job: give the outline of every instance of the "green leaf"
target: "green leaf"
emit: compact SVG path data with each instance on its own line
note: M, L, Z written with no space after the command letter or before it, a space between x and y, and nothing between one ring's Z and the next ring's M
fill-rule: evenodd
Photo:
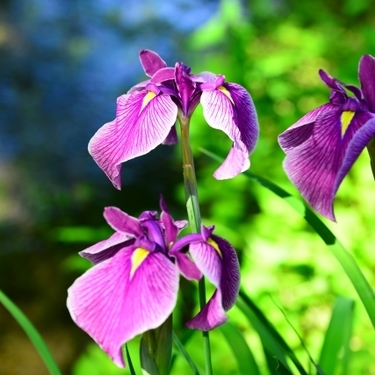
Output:
M319 364L325 375L333 375L337 372L337 368L341 361L342 367L340 374L348 374L348 365L350 353L349 345L353 323L353 319L354 301L350 299L342 297L339 297L336 301L328 328L326 332L320 355Z
M354 259L329 229L318 217L314 212L310 209L299 199L292 196L286 191L270 181L252 173L248 171L243 173L252 180L276 194L297 211L310 225L326 244L329 249L339 262L355 288L366 310L375 329L375 294L373 290ZM224 159L206 150L201 149L207 155L220 163Z
M126 361L131 375L136 375L136 373L132 362L131 359L127 344L125 344L125 348L126 356L127 361Z
M61 375L61 372L55 360L43 339L34 326L17 306L0 290L0 301L22 328L29 338L40 355L51 375Z
M182 356L183 356L190 367L194 375L199 375L199 372L194 362L189 355L184 346L179 339L177 335L173 332L172 334L173 340L174 343Z
M233 354L236 358L238 365L239 373L243 375L250 375L248 374L256 375L260 375L259 369L256 362L254 357L246 341L243 336L235 326L228 322L219 328L223 334L232 350Z
M236 304L247 318L253 327L258 333L265 351L269 369L273 374L277 374L277 368L281 367L284 374L287 369L291 374L292 372L287 362L287 355L291 360L302 375L307 375L307 373L292 350L290 348L284 340L264 315L242 289L240 291ZM280 362L283 366L277 363ZM275 360L273 365L273 359Z

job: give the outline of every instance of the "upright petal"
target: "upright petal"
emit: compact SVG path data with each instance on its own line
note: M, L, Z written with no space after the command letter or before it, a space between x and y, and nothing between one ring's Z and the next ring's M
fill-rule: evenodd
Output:
M214 176L218 179L222 179L231 178L249 168L250 164L249 159L249 155L255 147L258 138L259 130L255 108L250 96L242 86L232 83L218 86L217 89L206 89L203 83L203 91L201 97L201 102L205 119L211 127L222 130L234 143L232 148L227 158L221 167L216 170ZM210 81L206 86L211 85Z
M90 141L88 149L90 153L98 165L106 174L116 188L121 189L121 180L120 175L121 163L139 156L146 154L164 141L169 133L176 120L177 114L177 106L173 102L169 96L161 95L156 95L153 91L144 90L125 95L119 97L117 105L117 116L116 120L106 124L101 128L97 132Z
M93 267L75 281L68 291L67 305L71 315L76 324L88 333L120 368L125 366L122 353L121 346L137 335L161 325L171 313L176 303L178 284L178 271L171 261L161 253L155 252L146 253L134 262L134 248L118 252L115 256Z
M140 55L139 56L141 64L146 74L150 77L154 75L157 71L166 67L167 65L163 59L155 52L150 50L145 49L140 51Z
M375 113L375 58L370 55L363 55L359 63L359 80L361 84L361 88L368 105L371 112Z
M127 214L118 208L116 207L105 207L103 215L107 222L115 231L132 235L135 237L139 236L143 234L139 221L139 220Z

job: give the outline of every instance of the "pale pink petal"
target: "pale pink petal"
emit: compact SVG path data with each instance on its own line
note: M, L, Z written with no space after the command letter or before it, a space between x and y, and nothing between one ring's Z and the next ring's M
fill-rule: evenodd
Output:
M116 120L106 124L101 128L97 132L90 141L89 146L89 151L92 156L101 169L105 172L115 187L120 189L121 185L121 180L120 176L121 164L126 161L145 154L152 150L165 140L176 120L177 114L177 106L173 102L169 96L161 95L157 95L148 101L146 97L149 91L143 90L130 94L124 95L118 98L117 111L117 116Z
M75 281L68 291L67 305L71 315L76 324L88 333L119 367L125 366L121 349L122 345L141 333L158 327L166 320L173 310L176 303L179 276L177 269L169 259L160 253L150 252L130 278L132 250L128 249L119 252L111 258L96 265Z

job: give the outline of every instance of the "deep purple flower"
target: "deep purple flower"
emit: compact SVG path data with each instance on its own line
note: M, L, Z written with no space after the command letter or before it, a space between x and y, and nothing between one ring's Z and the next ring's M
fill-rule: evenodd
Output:
M177 241L177 234L187 225L185 221L174 222L163 201L161 201L162 213L159 220L156 212L150 211L143 212L138 219L130 216L115 207L107 207L104 211L104 218L115 231L111 237L79 253L95 265L75 281L68 291L67 305L74 322L90 335L118 366L125 367L121 346L136 336L149 330L159 327L173 311L176 303L180 273L190 280L199 280L203 273L218 289L204 308L188 325L192 328L203 330L211 329L223 323L226 319L225 313L234 303L239 289L239 269L235 251L228 242L212 234L212 229L203 229L202 234L190 234ZM187 253L189 246L194 264Z
M361 85L361 89L351 85L345 85L322 70L318 71L323 81L331 90L329 103L325 104L310 112L293 125L279 136L279 143L286 154L283 166L288 176L311 206L320 214L334 221L333 201L337 191L343 179L361 152L375 135L375 59L368 54L361 58L359 65L359 78ZM349 91L353 96L347 95Z
M178 116L190 117L198 103L202 104L205 118L211 127L222 130L233 141L233 145L227 158L214 174L215 178L220 179L232 178L250 167L249 155L254 148L258 137L258 127L256 111L251 98L247 91L240 85L226 82L224 76L205 73L194 75L190 73L190 68L181 63L176 63L175 68L167 67L166 63L154 52L147 50L141 50L140 55L141 64L146 74L151 78L131 88L127 94L120 96L117 100L116 119L106 124L98 130L89 143L89 152L100 167L107 175L115 187L120 189L121 185L120 171L122 163L129 160L147 153L160 144L173 144L177 142L175 124Z

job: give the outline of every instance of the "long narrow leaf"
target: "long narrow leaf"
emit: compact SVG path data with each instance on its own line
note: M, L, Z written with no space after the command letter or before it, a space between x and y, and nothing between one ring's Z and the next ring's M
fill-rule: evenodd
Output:
M319 365L325 375L333 375L337 372L337 368L342 361L342 367L340 374L344 375L348 373L348 359L350 354L349 343L351 335L353 320L354 301L350 299L342 297L339 297L336 301L322 347L319 361ZM343 353L342 360L338 357Z
M288 370L291 374L292 372L287 362L287 356L291 359L298 370L299 370L300 374L307 375L307 373L293 352L284 340L272 325L243 290L240 290L236 304L241 310L247 318L253 327L258 333L268 358L275 358L274 367L268 359L268 366L272 372L277 374L277 362L281 363L283 370Z
M136 374L131 358L130 353L128 349L128 345L126 343L125 345L125 349L127 362L129 370L131 375L136 375Z
M172 335L173 341L176 346L183 357L184 357L191 369L193 374L195 375L199 375L199 372L194 362L189 355L184 346L180 341L177 335L173 332Z
M39 353L41 357L49 371L51 375L61 375L61 372L46 344L39 333L28 319L18 307L0 290L0 301L22 328L28 336L36 349Z
M235 326L227 322L227 323L220 327L220 330L223 334L232 350L233 354L236 358L238 365L239 373L243 375L258 375L260 374L258 366L253 355L246 341L243 336Z
M314 212L310 209L299 199L290 195L288 192L266 179L248 171L244 174L257 183L265 187L283 199L302 216L322 239L339 262L355 288L366 310L375 329L375 294L373 290L354 259L324 223L318 217ZM220 162L224 159L206 150L200 149L206 154L213 159Z

